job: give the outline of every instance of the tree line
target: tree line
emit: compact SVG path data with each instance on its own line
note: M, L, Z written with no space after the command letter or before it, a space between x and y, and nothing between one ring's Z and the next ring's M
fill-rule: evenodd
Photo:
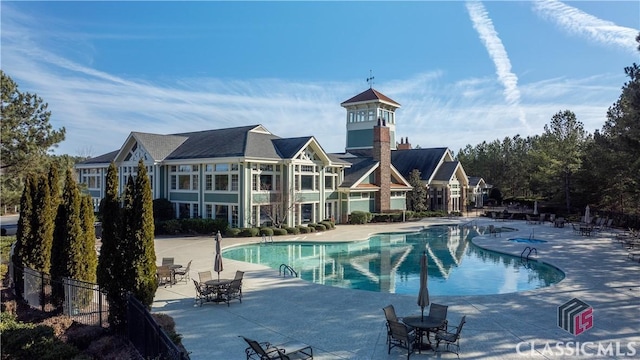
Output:
M545 125L543 134L524 138L518 135L491 142L484 142L475 146L468 145L457 153L457 157L467 173L482 176L487 183L500 190L502 197L516 200L533 199L542 200L569 214L589 205L599 210L633 215L637 218L640 212L640 67L635 63L624 70L629 79L623 86L620 97L607 111L605 122L601 129L589 134L573 112L569 110L561 111L552 116L550 123ZM640 35L635 39L640 43Z

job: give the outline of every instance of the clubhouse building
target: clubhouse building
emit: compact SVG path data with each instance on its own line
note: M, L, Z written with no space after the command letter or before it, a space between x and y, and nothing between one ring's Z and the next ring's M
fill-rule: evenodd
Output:
M330 219L343 224L352 211L381 212L406 210L407 193L413 189L407 180L414 169L420 170L422 183L427 189L429 210L462 211L467 198L478 190L469 186L469 179L448 148L412 149L407 138L396 143L396 111L401 105L371 87L341 104L347 110L346 123L347 135L345 153L327 153L313 136L282 138L272 133L262 124L166 135L132 131L118 150L83 161L75 166L79 182L85 185L94 200L96 208L105 194L106 171L112 161L118 169L119 185L122 192L130 175L135 176L140 158L146 166L154 199L165 198L175 205L176 218L225 218L232 227L247 227L281 223L291 226Z

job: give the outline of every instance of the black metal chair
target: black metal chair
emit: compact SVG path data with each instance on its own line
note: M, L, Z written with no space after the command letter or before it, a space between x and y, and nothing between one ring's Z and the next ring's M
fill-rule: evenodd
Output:
M190 260L185 268L181 268L177 269L174 271L174 275L176 280L176 282L181 281L185 281L186 284L190 278L190 268L192 261L193 260Z
M226 287L221 295L225 302L226 302L229 307L231 300L238 299L242 304L242 297L241 280L232 280L230 284Z
M388 348L388 354L390 354L392 347L399 347L407 349L407 359L409 359L411 354L415 351L417 338L415 331L411 328L403 323L397 321L391 320L387 320L390 334Z
M456 327L449 328L446 330L441 330L437 332L435 336L436 344L436 352L442 352L439 348L441 342L443 342L445 346L444 352L450 352L455 353L459 359L460 343L459 345L460 338L460 334L463 326L466 322L466 315L461 318L460 324ZM456 331L450 331L454 329ZM455 347L455 350L451 349Z
M194 283L196 292L195 301L197 304L198 302L201 307L203 302L207 302L211 301L212 292L211 291L208 287L204 286L196 280L192 279Z

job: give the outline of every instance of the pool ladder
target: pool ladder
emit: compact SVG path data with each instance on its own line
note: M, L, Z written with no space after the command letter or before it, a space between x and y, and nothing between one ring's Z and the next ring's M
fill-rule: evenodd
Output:
M291 276L293 276L298 277L298 273L290 266L284 263L280 265L279 270L279 275L281 275L286 276L288 271Z
M537 250L535 247L531 247L527 246L521 253L521 259L524 258L529 261L529 257L532 252L535 252L536 257L538 255ZM525 258L525 256L524 253L528 250L528 251Z

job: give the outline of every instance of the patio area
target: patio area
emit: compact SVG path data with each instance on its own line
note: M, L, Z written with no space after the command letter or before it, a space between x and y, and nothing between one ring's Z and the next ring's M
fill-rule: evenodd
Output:
M532 258L552 264L565 272L566 278L557 285L532 291L495 295L461 296L431 296L431 303L447 304L449 324L457 324L463 315L468 316L462 333L460 359L478 359L625 358L636 358L640 353L640 262L628 259L626 250L606 232L596 233L589 237L575 235L570 228L556 228L549 224L528 224L524 221L495 222L487 218L459 218L455 219L428 219L418 222L375 225L340 225L334 230L318 233L273 237L274 241L300 240L311 241L338 241L367 239L370 234L394 231L414 231L433 224L452 224L473 221L475 225L507 226L518 230L498 237L488 234L474 238L473 242L482 247L519 256L527 244L509 241L512 237L529 238L533 231L536 239L545 239L547 243L536 243L537 253ZM311 345L315 359L405 359L407 353L395 348L387 355L385 318L382 308L393 303L399 316L420 314L416 295L403 295L344 289L315 284L288 276L284 279L277 270L224 258L224 269L220 277L232 278L236 270L245 271L242 303L194 305L195 289L192 282L158 289L151 311L166 313L174 318L177 332L183 336L183 343L193 359L245 359L246 343L238 335L275 344L296 341ZM212 270L215 246L213 237L156 238L155 245L157 257L172 256L179 262L192 261L191 276L197 279L198 271ZM593 327L575 337L557 325L558 307L574 298L578 298L593 307ZM222 238L222 248L249 242L260 242L260 238ZM425 352L412 354L411 358L456 358L455 354Z

